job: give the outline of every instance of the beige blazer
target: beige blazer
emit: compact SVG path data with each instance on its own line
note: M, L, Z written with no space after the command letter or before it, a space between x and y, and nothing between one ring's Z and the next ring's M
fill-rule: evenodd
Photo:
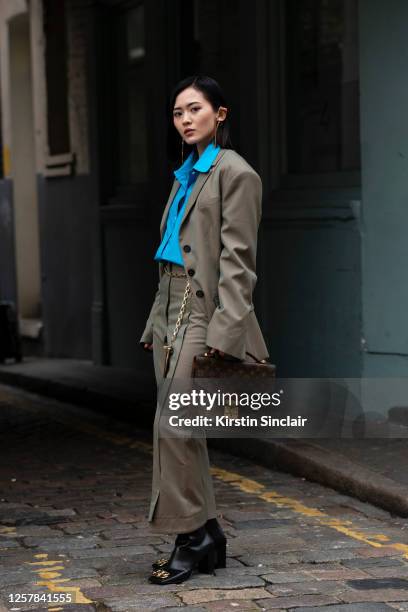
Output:
M268 352L254 312L252 297L257 278L256 269L257 234L261 217L262 185L260 177L248 163L235 151L228 149L221 149L207 173L200 173L189 197L180 227L179 239L184 265L192 290L197 298L204 300L208 318L207 345L223 351L240 359L244 359L247 351L260 359L268 358ZM159 291L157 293L140 342L152 343L155 315L159 302ZM160 228L162 238L168 211L180 184L175 178L163 215ZM163 265L159 262L159 275L164 274Z

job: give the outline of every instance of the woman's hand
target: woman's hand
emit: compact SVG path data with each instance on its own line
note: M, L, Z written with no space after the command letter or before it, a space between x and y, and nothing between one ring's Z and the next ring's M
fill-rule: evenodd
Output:
M214 348L210 348L210 350L209 352L213 354L217 354L221 357L224 357L226 354L224 352Z
M228 361L242 361L236 357L215 348L209 347L209 352L212 354L218 355L222 358Z
M153 344L151 343L144 343L143 348L148 351L153 351Z

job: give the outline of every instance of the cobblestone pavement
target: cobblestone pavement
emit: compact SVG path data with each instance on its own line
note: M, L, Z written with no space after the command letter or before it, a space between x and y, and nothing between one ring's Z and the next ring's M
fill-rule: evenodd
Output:
M364 612L408 609L408 522L379 509L300 478L269 470L248 461L211 451L214 481L221 521L229 539L227 569L217 569L216 576L196 574L184 584L161 587L147 582L151 561L171 550L172 537L151 535L146 518L150 494L151 458L150 437L146 438L132 426L106 419L84 409L41 398L0 386L0 610L105 611L158 610L214 611L239 610L295 610L299 612ZM50 603L22 603L22 594L32 594ZM51 603L55 595L72 596L76 604Z

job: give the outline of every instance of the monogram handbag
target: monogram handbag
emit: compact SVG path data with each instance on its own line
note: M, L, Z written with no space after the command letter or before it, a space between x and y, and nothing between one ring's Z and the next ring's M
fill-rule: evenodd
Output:
M196 355L193 360L192 371L192 378L224 378L235 377L238 379L276 378L276 366L264 360L259 360L249 352L245 353L256 361L251 361L223 358L216 353L205 352L204 354Z
M264 360L260 361L254 356L247 352L246 354L253 358L256 361L243 361L233 358L224 358L215 353L205 352L204 354L196 355L193 360L192 371L191 375L193 379L207 379L206 384L212 380L217 387L220 382L225 389L231 387L229 391L237 391L238 387L246 391L252 389L258 391L261 389L270 389L276 381L276 366ZM229 402L225 403L223 409L224 415L233 418L239 417L239 407L232 399ZM229 382L231 380L232 388Z

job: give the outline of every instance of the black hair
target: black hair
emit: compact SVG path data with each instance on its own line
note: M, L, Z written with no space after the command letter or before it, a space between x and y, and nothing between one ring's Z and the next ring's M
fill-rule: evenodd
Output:
M168 154L170 159L179 162L181 161L181 141L173 122L173 109L177 97L185 88L192 87L201 92L205 98L212 106L215 112L220 106L228 108L228 113L226 119L221 122L218 127L216 137L216 142L219 147L229 149L233 148L230 138L230 130L229 119L230 111L223 93L219 84L215 80L210 77L202 75L193 75L185 78L175 85L170 95L169 104ZM184 142L184 160L189 155L192 150L196 150L195 145L189 145Z

